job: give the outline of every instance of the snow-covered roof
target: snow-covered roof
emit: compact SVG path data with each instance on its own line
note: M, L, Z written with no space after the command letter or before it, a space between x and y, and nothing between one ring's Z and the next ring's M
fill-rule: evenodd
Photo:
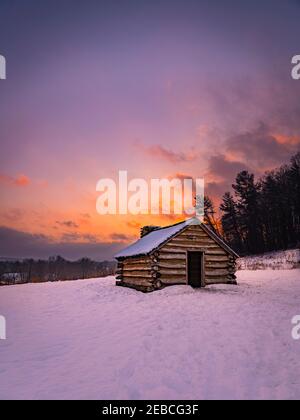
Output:
M192 218L183 222L170 226L157 229L149 233L115 255L115 258L119 258L132 256L145 255L149 253L181 231L184 228L192 224L200 224L197 218Z
M200 225L207 234L213 239L224 249L230 254L238 258L239 258L238 254L207 226L203 223L201 223L197 217L193 217L185 221L177 224L156 229L139 239L131 245L121 251L117 254L115 256L116 259L122 258L133 257L137 257L141 255L146 255L153 251L166 242L172 238L188 226L195 225Z

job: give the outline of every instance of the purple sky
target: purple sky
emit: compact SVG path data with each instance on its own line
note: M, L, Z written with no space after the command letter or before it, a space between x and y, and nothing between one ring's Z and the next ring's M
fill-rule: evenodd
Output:
M113 252L135 237L141 224L158 221L139 217L101 217L96 212L96 184L99 178L115 177L120 169L128 169L130 177L156 178L180 174L205 178L208 193L216 200L229 188L237 172L245 168L259 174L288 161L293 153L299 150L300 136L300 82L291 78L291 57L300 53L300 2L295 0L279 1L126 1L54 1L2 1L0 5L0 53L7 58L7 81L0 80L0 135L1 143L0 166L0 256L43 257L59 253L71 259L86 255L99 259L112 257Z

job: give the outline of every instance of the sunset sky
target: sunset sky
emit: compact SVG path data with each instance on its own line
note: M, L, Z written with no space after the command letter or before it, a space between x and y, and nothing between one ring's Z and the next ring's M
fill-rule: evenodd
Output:
M99 216L96 211L96 183L101 178L117 178L118 170L127 170L130 178L159 178L177 176L205 178L206 192L217 202L233 182L238 171L248 169L259 175L288 161L291 155L300 149L300 82L291 78L291 58L300 52L300 0L211 1L191 0L130 1L0 0L0 53L7 59L7 80L0 80L0 257L47 257L58 254L71 259L88 256L98 260L111 259L115 252L137 237L140 226L149 223L165 225L175 218L136 216Z

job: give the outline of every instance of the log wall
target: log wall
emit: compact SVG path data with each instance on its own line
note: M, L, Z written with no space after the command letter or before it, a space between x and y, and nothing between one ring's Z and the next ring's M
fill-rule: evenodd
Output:
M227 252L199 226L190 226L159 249L159 264L161 276L160 279L163 285L180 284L187 284L187 251L201 251L205 253L204 261L205 267L205 284L226 283L235 283L235 259Z
M205 284L226 283L235 283L235 258L226 251L199 226L194 225L189 227L168 242L167 244L160 247L149 256L137 258L128 258L118 263L117 276L118 284L138 289L146 292L155 290L167 285L182 284L187 284L187 251L201 251L205 253L204 261L205 267Z
M118 262L117 272L116 273L117 275L116 279L118 280L117 285L126 286L130 287L146 292L161 288L162 285L159 279L160 276L158 262L156 255L152 255L148 257L132 258L128 258L121 262Z

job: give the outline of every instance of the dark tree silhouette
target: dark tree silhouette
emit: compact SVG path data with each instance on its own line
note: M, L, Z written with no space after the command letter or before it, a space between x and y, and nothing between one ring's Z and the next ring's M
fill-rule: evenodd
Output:
M252 254L276 250L286 249L299 246L300 238L300 152L291 158L290 165L285 165L273 171L267 173L256 183L253 175L246 171L241 172L236 176L236 181L233 185L234 196L228 192L223 197L223 201L220 207L222 214L221 222L224 237L232 247L242 254Z
M60 256L54 256L56 257L51 257L47 260L40 260L36 261L32 259L26 260L0 261L0 284L9 284L33 282L61 281L66 280L72 280L92 278L103 277L114 274L116 266L116 262L110 261L96 262L91 260L88 258L83 258L77 261L69 261Z
M213 231L219 235L220 235L219 229L218 226L218 222L216 218L216 213L213 202L212 201L209 196L205 196L204 199L204 223L208 225Z
M238 213L236 204L232 195L230 192L226 192L223 197L223 201L220 208L223 214L221 221L222 228L224 235L224 239L229 243L237 250L243 253L244 247L242 236L240 231Z

